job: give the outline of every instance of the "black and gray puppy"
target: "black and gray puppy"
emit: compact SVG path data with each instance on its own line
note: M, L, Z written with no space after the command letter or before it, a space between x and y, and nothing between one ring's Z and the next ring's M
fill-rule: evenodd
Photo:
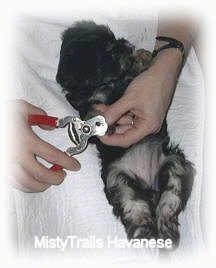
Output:
M113 147L104 145L97 139L93 140L99 150L102 161L102 176L105 186L105 191L108 201L113 207L114 214L121 219L129 239L134 238L153 238L172 239L173 245L179 245L178 215L184 208L192 190L194 171L192 164L186 159L182 151L176 146L172 146L168 135L166 121L164 121L160 132L146 137L136 144L128 148ZM103 25L98 25L90 21L83 21L77 23L63 33L59 64L56 79L66 93L66 98L73 107L79 111L81 118L86 118L93 114L93 106L100 103L111 104L120 98L133 78L148 68L151 62L151 53L143 49L135 50L134 46L124 39L116 39L114 35L109 28Z

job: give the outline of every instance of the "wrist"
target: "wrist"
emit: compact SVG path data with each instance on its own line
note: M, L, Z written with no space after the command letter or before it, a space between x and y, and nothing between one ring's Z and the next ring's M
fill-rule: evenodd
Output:
M159 53L164 50L174 48L178 49L179 52L181 52L182 60L182 65L184 64L185 60L185 51L184 44L180 41L174 38L166 36L157 36L156 38L156 42L154 51L152 52L152 56L153 58L157 56L158 54ZM159 43L166 43L161 46L157 47Z
M157 56L153 58L150 68L152 70L159 75L172 78L173 76L173 79L177 79L178 76L182 66L182 57L181 53L178 49L174 48L170 48L160 52Z

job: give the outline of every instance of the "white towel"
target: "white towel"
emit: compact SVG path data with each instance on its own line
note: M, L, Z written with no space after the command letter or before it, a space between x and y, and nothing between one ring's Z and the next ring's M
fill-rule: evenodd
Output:
M103 189L103 183L100 177L100 161L97 156L95 145L89 145L86 151L76 157L81 163L82 167L79 172L68 172L65 181L59 186L53 186L43 193L26 194L16 190L13 191L14 217L14 223L17 233L17 243L21 252L31 252L31 254L46 254L54 252L59 256L69 256L87 258L93 257L110 260L130 261L137 260L153 260L157 255L156 251L133 249L106 249L100 250L71 249L64 252L57 250L34 249L34 237L46 235L54 238L58 236L63 239L69 235L76 235L80 238L88 238L92 235L102 239L106 240L108 235L112 236L116 235L120 238L127 238L122 224L112 215L112 207L108 204ZM18 33L17 48L19 52L17 67L18 71L15 86L14 98L22 98L43 109L50 115L61 117L68 115L77 115L76 111L67 103L59 85L55 81L61 43L61 33L77 19L94 19L95 23L107 23L117 37L125 37L138 48L143 47L152 51L157 28L157 19L148 18L144 19L137 18L133 19L126 16L114 17L98 16L94 15L84 16L79 14L70 19L62 17L59 21L47 22L29 18L21 19L18 24ZM203 76L197 59L194 50L192 49L181 75L179 81L171 107L168 114L168 126L173 143L179 143L189 160L195 164L196 174L192 193L185 210L180 216L180 226L181 238L179 248L171 255L175 259L185 257L188 251L191 255L203 252L203 244L199 214L202 183L202 151L204 108L204 87ZM59 129L51 131L45 131L35 126L34 131L42 138L64 151L68 146L70 142L64 129Z

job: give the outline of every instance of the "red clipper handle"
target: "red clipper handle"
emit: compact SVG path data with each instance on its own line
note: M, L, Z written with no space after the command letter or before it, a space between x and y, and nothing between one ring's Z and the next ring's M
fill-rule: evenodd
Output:
M53 127L57 127L57 123L58 119L57 117L54 117L46 115L41 115L33 114L28 116L28 121L29 125L44 125ZM51 167L50 166L50 170L57 171L61 170L64 168L59 165L55 164Z
M58 126L57 125L57 121L58 119L59 118L46 115L41 115L33 114L28 116L28 121L29 125L44 125L54 127ZM49 169L55 171L62 170L63 168L59 165L54 165Z
M41 115L33 114L28 116L28 121L29 125L45 125L53 127L57 127L57 123L58 119L57 117L54 117L46 115Z
M51 167L50 166L50 170L57 171L61 170L64 168L59 165L56 164L54 165Z

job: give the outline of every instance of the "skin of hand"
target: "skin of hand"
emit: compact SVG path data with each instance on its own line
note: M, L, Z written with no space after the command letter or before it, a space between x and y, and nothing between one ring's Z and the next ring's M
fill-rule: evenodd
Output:
M113 146L128 147L148 135L156 132L160 129L172 99L176 85L178 76L181 69L182 61L182 56L179 50L175 48L170 48L162 51L155 57L149 69L138 76L130 83L124 95L115 103L110 106L102 105L95 105L95 109L102 113L109 125L116 124L118 125L114 134L101 137L101 141L105 144ZM186 14L183 17L176 14L168 20L163 14L159 14L158 25L158 36L165 36L175 38L183 43L185 50L185 54L187 57L194 38L195 32L197 32L196 20L195 20ZM155 49L159 48L165 43L156 40Z
M158 132L160 129L166 114L172 98L181 64L181 54L175 49L168 49L160 53L154 60L150 68L136 77L129 85L124 95L116 102L110 106L102 105L95 105L95 109L102 113L109 125L118 123L115 132L111 135L105 135L99 139L105 144L113 146L125 147L126 148L142 139L144 137L150 134Z
M13 100L15 101L10 101L9 108L11 115L13 118L12 134L10 138L10 143L9 147L14 150L9 154L11 155L9 163L10 169L12 173L11 178L11 183L13 187L25 192L40 192L44 191L52 185L58 185L62 183L66 175L65 170L53 171L43 165L37 161L36 156L38 156L53 164L57 164L68 170L77 171L80 169L80 163L74 158L70 157L65 153L39 138L32 130L28 124L27 119L29 114L35 114L46 115L46 112L22 100ZM40 127L46 130L50 130L53 128L40 125Z

